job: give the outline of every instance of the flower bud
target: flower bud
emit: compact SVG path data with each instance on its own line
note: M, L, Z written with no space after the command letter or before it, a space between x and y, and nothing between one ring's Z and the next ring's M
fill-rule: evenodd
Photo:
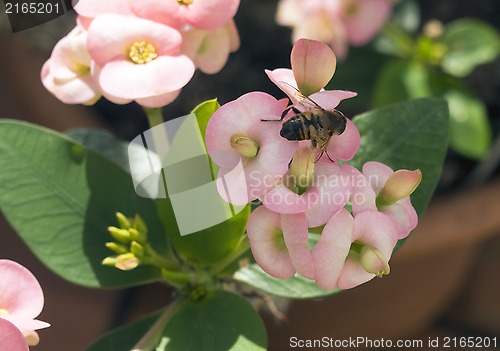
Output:
M116 257L115 260L114 266L119 269L125 271L132 270L139 266L140 262L138 258L132 253L125 253L127 254L123 254Z
M122 254L129 252L128 247L122 244L119 244L115 242L107 242L105 245L107 248L119 255Z
M238 134L232 136L230 141L231 145L240 156L247 158L254 158L258 154L259 148L259 144L254 140L246 136Z
M362 267L369 273L374 274L379 277L390 274L390 267L386 258L383 253L379 250L373 247L368 246L364 246L361 250L359 254L359 261Z
M134 222L133 227L138 231L141 236L139 237L141 238L140 242L146 241L147 239L148 229L146 224L142 217L137 214L136 214L134 218Z
M131 228L131 223L129 219L122 213L120 212L116 212L116 217L118 222L121 229L127 229Z
M130 238L130 234L129 230L124 229L120 229L113 226L108 227L108 229L109 233L113 236L114 239L121 243L127 244L130 243L131 239Z
M421 182L422 176L422 172L418 169L414 171L404 170L399 170L393 173L388 179L383 188L382 188L377 196L376 203L378 208L391 205L400 200L412 194Z
M137 242L135 241L134 240L131 244L130 249L130 253L131 251L134 255L136 257L141 261L143 261L145 256L145 251L143 246Z
M300 195L304 193L313 183L314 167L314 161L315 157L314 152L311 148L299 148L295 154L290 165L290 178L287 185L291 190L296 191Z

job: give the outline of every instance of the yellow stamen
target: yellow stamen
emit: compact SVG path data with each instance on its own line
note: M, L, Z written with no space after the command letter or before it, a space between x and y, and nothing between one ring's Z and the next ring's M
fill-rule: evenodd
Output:
M10 314L6 309L0 308L0 316L8 316Z
M129 56L132 61L137 64L144 64L150 62L158 57L155 47L151 44L142 40L141 42L135 42L131 45L130 49Z
M192 4L194 0L177 0L180 5L188 5Z

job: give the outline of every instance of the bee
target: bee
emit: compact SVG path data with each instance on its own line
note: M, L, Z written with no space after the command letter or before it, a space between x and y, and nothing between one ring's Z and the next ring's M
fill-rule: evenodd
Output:
M340 135L346 130L346 116L341 112L335 109L331 110L324 109L320 105L310 98L304 95L297 89L291 85L287 84L296 91L300 104L307 109L302 112L293 105L289 106L283 111L280 121L282 121L291 109L296 114L284 122L280 131L280 136L288 140L293 141L311 140L312 146L317 152L314 162L317 162L325 152L330 161L334 162L328 154L327 148L333 135ZM261 120L264 121L272 121L270 120Z

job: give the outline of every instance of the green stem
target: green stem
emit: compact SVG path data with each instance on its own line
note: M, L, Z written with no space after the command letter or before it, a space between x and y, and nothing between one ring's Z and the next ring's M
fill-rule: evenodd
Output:
M156 127L160 125L164 122L162 111L162 108L144 108L149 124L154 144L154 147L161 160L161 155L168 150L168 142L164 134L164 129ZM173 245L167 234L167 248L166 255L161 257L165 260L161 263L167 270L179 270L181 266L176 254ZM168 192L165 179L164 170L163 167L161 172L163 184L166 193Z
M235 261L237 260L251 248L249 243L248 236L244 235L241 239L239 244L234 251L222 260L212 266L209 271L209 274L213 276L220 274L223 271Z
M139 341L132 349L132 351L150 351L155 350L163 334L164 329L173 316L184 304L188 300L185 298L180 298L169 305L158 319L143 337Z

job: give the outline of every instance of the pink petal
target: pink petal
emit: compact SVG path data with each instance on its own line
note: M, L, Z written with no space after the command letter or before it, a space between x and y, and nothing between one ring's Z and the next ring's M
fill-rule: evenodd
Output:
M179 90L163 94L158 96L154 96L145 98L139 98L134 100L140 105L145 107L154 108L158 108L163 107L169 104L175 100L181 92L181 88Z
M303 18L303 13L301 5L301 0L280 0L278 4L276 15L276 22L283 26L293 26L301 22Z
M288 188L282 183L279 183L267 192L261 199L262 204L269 210L283 214L296 214L304 212L309 209L319 201L319 188L315 187L310 187L304 194L300 195L297 194Z
M293 75L293 71L290 69L279 68L271 71L266 69L265 72L268 76L271 81L287 95L294 104L301 100L297 94L297 84Z
M365 44L374 37L382 26L388 19L390 16L392 4L391 0L358 0L349 2L356 7L355 13L351 15L347 13L343 16L343 21L346 28L347 36L350 43L357 46Z
M175 28L180 29L185 25L185 20L183 17L183 12L181 7L176 0L142 0L140 1L131 1L130 6L134 14L138 16L149 20L167 25Z
M67 104L82 104L91 105L95 103L101 96L99 87L96 81L89 75L85 77L62 80L58 80L51 74L50 67L50 59L42 66L41 76L41 80L44 87L60 100Z
M104 1L100 0L79 0L75 6L74 5L74 10L80 15L85 17L94 18L101 15L111 13L125 15L132 15L132 14L128 0L108 0Z
M230 38L230 50L231 52L235 52L239 49L240 45L240 39L238 31L235 23L233 19L231 19L225 26Z
M351 186L350 176L337 165L328 160L324 162L320 161L315 164L315 185L319 190L319 200L310 208L305 213L309 228L317 227L323 225L337 212L344 207L347 202L352 191Z
M377 211L376 202L376 194L373 189L370 185L369 180L358 170L354 167L347 164L342 165L342 170L348 174L350 178L352 188L351 199L352 209L352 213L355 215L364 211L369 210Z
M325 44L318 41L303 39L299 39L294 45L291 54L291 60L292 70L299 89L304 95L308 96L323 89L333 76L336 68L336 57L332 50Z
M282 234L280 220L280 215L273 212L269 211L260 205L250 216L247 225L247 231L252 253L256 261L262 269L272 276L281 279L287 279L293 277L296 271L293 265L283 239L278 236Z
M348 91L338 90L325 90L313 94L309 97L324 109L331 110L335 108L339 105L342 100L350 98L357 96L357 93Z
M193 76L195 68L191 60L185 56L160 56L149 63L142 64L136 64L131 61L124 59L111 61L102 68L99 78L99 82L102 89L107 93L113 96L126 99L137 99L163 95L167 93L175 92L185 86Z
M186 20L186 22L197 28L206 29L214 29L224 25L235 16L239 6L240 0L210 0L196 1L196 0L190 5L180 5ZM171 1L175 0L168 0Z
M281 224L282 226L284 239L289 252L290 257L294 267L300 274L309 279L314 279L314 265L311 253L308 244L308 227L306 217L302 214L297 214L295 215L281 215Z
M220 168L217 179L217 188L219 193L224 200L229 203L240 206L245 205L259 197L254 195L254 191L260 194L263 190L256 188L247 189L247 178L242 164L240 161L237 166L233 168Z
M77 78L81 73L82 67L86 67L90 69L90 65L91 59L86 48L87 34L79 27L75 27L67 36L62 38L54 47L50 61L50 70L54 77L61 79L66 79Z
M315 279L318 286L323 289L328 290L337 288L337 281L341 272L349 252L352 240L353 218L347 210L341 209L329 220L322 232L320 239L312 251L313 260L315 269Z
M398 239L396 229L392 221L384 214L377 211L365 211L356 215L354 219L352 242L357 241L363 244L376 248L381 251L384 256L389 260L395 245ZM349 289L364 283L372 279L375 275L366 272L355 258L349 258L340 275L338 282L338 287L342 289Z
M226 26L218 29L208 31L195 29L190 30L183 33L183 37L182 52L192 59L196 67L206 74L214 74L220 71L226 63L230 52L230 39Z
M398 235L398 239L402 239L408 236L413 229L417 226L418 222L418 216L415 210L411 204L404 204L400 201L389 206L386 206L380 211L389 217L393 222L396 228Z
M23 335L20 330L15 327L12 323L4 319L0 318L0 351L29 351L29 348Z
M131 62L128 55L132 43L144 41L152 44L155 48L157 53L160 57L150 63L157 61L161 56L168 55L176 55L179 53L182 37L178 31L165 25L140 18L110 14L100 16L93 21L90 26L88 32L88 50L92 59L96 61L97 65L104 67L108 62L121 59ZM139 66L146 66L149 64L144 64Z
M363 174L365 175L368 180L370 185L374 190L376 194L378 194L387 181L387 180L394 172L390 167L380 162L371 161L364 164L362 170Z
M343 160L351 160L359 149L360 145L360 136L359 131L352 121L348 119L345 121L347 122L345 131L339 135L333 135L328 145L328 153L331 158L337 158Z
M7 310L11 318L26 320L32 319L38 316L42 310L44 302L43 292L37 280L29 270L14 261L6 260L0 260L0 272L1 276L0 283L0 294L1 308Z

